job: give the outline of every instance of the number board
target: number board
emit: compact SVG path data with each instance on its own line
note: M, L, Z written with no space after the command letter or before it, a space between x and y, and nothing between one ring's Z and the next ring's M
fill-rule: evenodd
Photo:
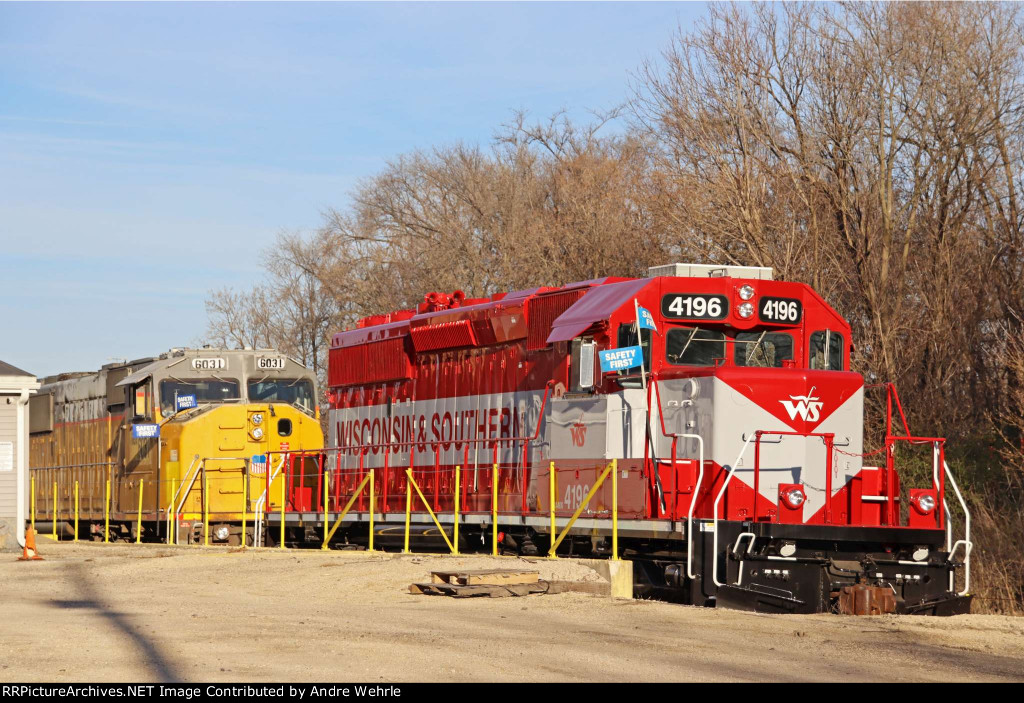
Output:
M256 358L256 368L262 370L283 370L285 367L285 359L281 357L273 357L261 356Z
M194 358L192 361L192 368L198 370L217 370L226 368L226 363L224 358Z
M663 317L671 319L693 319L720 320L727 317L729 309L728 299L721 295L714 295L683 293L666 294L662 300L661 308Z
M759 302L759 317L761 321L780 324L797 324L802 318L802 302L796 299L772 297L762 297Z

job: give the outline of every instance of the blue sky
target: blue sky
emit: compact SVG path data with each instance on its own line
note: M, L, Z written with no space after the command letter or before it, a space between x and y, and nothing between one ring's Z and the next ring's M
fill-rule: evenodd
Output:
M624 100L629 76L644 59L656 59L678 25L689 26L704 8L690 3L0 3L0 261L4 282L0 304L0 359L40 375L97 368L112 358L145 356L199 340L207 324L203 301L211 288L247 288L260 274L259 255L281 230L308 231L318 226L325 208L344 208L355 184L404 151L458 141L485 142L516 108L539 118L565 107L576 118Z

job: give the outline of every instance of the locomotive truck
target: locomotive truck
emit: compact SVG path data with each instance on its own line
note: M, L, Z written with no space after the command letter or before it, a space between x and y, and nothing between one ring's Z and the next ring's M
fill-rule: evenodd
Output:
M949 614L969 611L970 543L968 511L945 460L945 439L912 435L893 385L868 386L850 367L852 344L850 325L807 284L776 280L767 268L676 264L651 269L645 279L605 278L475 298L431 292L417 308L366 317L354 329L334 334L329 359L329 440L312 474L286 467L286 512L267 516L286 539L324 541L324 546L359 545L474 548L530 555L594 555L633 560L636 590L690 603L776 612L890 612ZM864 394L871 392L888 411L881 447L864 452ZM897 462L915 449L928 455L929 477L913 487L902 487Z

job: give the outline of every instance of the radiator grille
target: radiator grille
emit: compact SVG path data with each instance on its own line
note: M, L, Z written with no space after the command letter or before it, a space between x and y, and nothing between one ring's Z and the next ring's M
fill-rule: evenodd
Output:
M403 379L412 377L412 368L404 337L396 338L348 347L330 349L328 386L360 385L379 382Z
M553 322L583 296L588 288L581 288L537 297L529 300L527 309L528 317L528 325L527 348L531 350L541 349L547 346L546 340L551 332Z
M457 320L433 325L411 328L410 333L414 348L418 352L454 348L476 346L477 342L472 323L468 320Z

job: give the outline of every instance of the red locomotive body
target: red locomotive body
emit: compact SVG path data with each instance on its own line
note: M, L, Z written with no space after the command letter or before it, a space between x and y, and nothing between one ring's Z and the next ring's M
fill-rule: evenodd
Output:
M614 534L623 556L633 560L638 588L694 603L783 611L820 612L836 606L843 587L891 588L902 612L963 613L970 599L956 584L958 567L968 580L969 535L954 544L945 498L947 472L940 438L916 438L888 427L877 467L862 466L864 380L850 369L851 329L807 284L772 280L770 269L675 264L654 269L646 279L609 278L472 299L433 293L416 309L365 318L356 329L334 335L329 364L329 439L317 482L291 492L291 524L315 525L318 506L337 516L368 472L374 473L375 537L380 545L406 521L407 475L412 475L418 492L410 491L414 543L440 539L435 523L457 523L459 540L488 547L496 534L503 550L525 553L548 552L556 533L567 532L557 551L610 556ZM932 445L933 480L901 502L894 446L910 441ZM368 507L361 497L334 539L358 541L368 538ZM601 372L602 351L643 348L643 366ZM893 389L883 388L894 414L903 416Z

